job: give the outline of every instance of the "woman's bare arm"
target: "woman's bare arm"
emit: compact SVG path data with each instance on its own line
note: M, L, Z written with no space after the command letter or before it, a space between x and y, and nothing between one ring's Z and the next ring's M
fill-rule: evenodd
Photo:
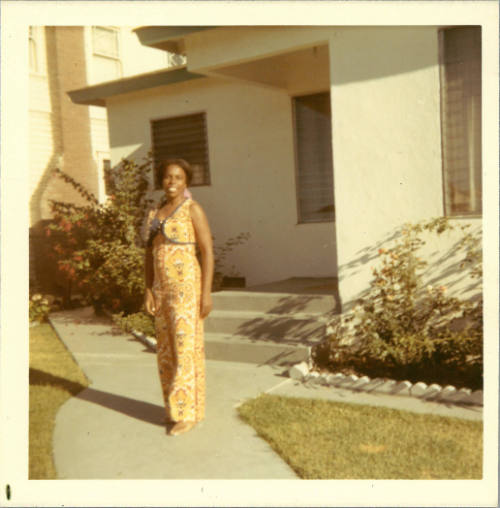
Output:
M214 264L213 245L211 232L207 218L201 206L197 203L193 202L190 208L192 220L198 245L200 249L201 257L202 285L202 289L200 315L202 319L208 316L212 308L211 290L213 278Z
M154 272L153 259L152 246L148 245L150 246L146 246L145 253L145 288L144 303L146 311L153 316L156 311L154 297L152 290L154 279ZM150 211L147 221L147 232L149 235L149 226L151 222L154 215L154 211Z

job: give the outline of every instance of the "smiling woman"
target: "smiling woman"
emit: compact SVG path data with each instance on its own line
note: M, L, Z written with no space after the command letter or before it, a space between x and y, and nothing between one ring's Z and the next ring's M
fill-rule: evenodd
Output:
M169 159L162 164L162 185L166 198L148 217L149 237L146 252L146 286L145 303L146 311L155 317L158 368L166 409L167 422L174 424L169 433L174 436L188 431L205 416L205 364L203 334L203 319L208 316L212 308L211 293L214 263L211 231L205 213L199 204L192 200L187 190L192 176L190 165L182 159ZM198 263L195 247L197 243L201 253L201 268Z

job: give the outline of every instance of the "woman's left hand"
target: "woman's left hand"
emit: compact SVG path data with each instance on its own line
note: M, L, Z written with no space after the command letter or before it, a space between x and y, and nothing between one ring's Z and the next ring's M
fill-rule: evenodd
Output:
M206 294L208 295L202 295L200 309L200 315L201 319L203 319L207 317L211 311L212 309L212 298L210 293Z

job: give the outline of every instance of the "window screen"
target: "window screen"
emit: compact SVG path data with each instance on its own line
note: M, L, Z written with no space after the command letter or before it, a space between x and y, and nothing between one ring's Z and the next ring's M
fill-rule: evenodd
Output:
M441 78L442 100L442 131L444 191L445 211L447 215L478 215L482 212L481 170L482 164L481 141L481 34L480 27L461 27L443 30L441 34L441 45L442 67Z
M209 160L205 113L194 114L152 121L153 158L157 169L156 180L156 186L160 188L159 166L162 161L172 158L181 158L187 160L193 169L193 178L190 186L210 185Z
M325 93L294 97L295 132L297 161L297 175L296 179L299 223L333 221L335 217L333 185L333 173L331 128L330 93Z

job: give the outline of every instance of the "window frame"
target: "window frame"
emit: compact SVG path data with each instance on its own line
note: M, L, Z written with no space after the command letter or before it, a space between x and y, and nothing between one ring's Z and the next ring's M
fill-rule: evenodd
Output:
M306 221L302 220L300 210L299 181L299 152L296 112L296 100L297 98L323 94L328 94L331 103L331 93L330 89L322 89L311 92L303 93L298 93L290 95L291 110L292 116L293 145L294 149L294 165L295 167L294 176L296 204L296 226L319 224L336 223L335 196L334 190L335 186L334 182L333 149L333 139L330 138L332 153L332 187L333 203L334 209L332 218L314 220L312 221ZM330 117L330 126L332 126L332 122Z
M113 26L92 25L90 33L90 39L92 51L92 58L102 58L116 62L118 69L118 77L113 79L119 79L123 78L123 72L122 51L121 31L119 27ZM110 32L114 32L116 36L117 51L117 55L112 55L108 53L96 50L95 46L94 37L94 33L95 29L101 29L106 30Z
M92 51L93 55L95 55L116 60L120 60L121 52L120 29L114 26L110 26L92 25L91 30ZM112 55L108 53L98 51L95 47L94 36L95 29L99 29L116 33L117 51L117 55Z
M446 163L444 122L446 94L447 95L445 69L446 65L445 56L445 43L444 39L446 31L458 28L477 27L477 25L461 25L459 26L447 26L439 27L437 31L438 47L439 92L440 128L441 144L440 142L441 154L441 168L442 190L442 215L451 219L481 219L483 216L482 210L484 205L483 198L483 178L481 178L481 212L459 213L448 212ZM483 101L482 97L483 81L483 53L481 47L481 124L483 120ZM484 153L483 146L484 135L481 135L480 145L481 155ZM481 38L481 44L483 41L483 36L482 27L479 27ZM483 170L483 166L481 163L481 174Z
M208 113L206 109L201 110L197 110L169 116L162 115L162 116L150 118L150 143L153 166L153 191L161 190L161 183L159 180L159 175L158 164L155 159L154 150L154 123L157 122L198 115L203 115L204 121L205 139L205 143L207 151L207 155L206 159L207 165L206 175L207 180L205 182L198 184L191 183L188 187L210 187L212 183L211 167L210 154L209 134L208 119ZM191 160L187 162L191 164Z

